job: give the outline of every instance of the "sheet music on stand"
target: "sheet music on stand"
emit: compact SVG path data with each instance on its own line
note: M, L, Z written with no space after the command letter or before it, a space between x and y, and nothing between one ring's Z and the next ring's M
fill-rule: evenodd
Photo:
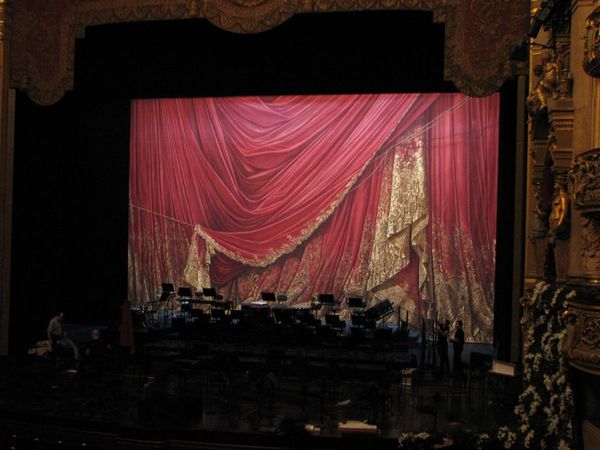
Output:
M515 377L517 374L517 368L516 364L511 363L494 359L492 363L492 367L489 371L490 374L503 376L510 377Z

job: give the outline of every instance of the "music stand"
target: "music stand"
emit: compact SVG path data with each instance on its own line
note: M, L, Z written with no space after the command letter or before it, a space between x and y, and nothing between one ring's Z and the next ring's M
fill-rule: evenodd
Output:
M178 296L182 298L186 298L191 299L192 297L192 293L191 288L187 287L179 287L177 291Z
M347 301L348 307L353 308L364 308L365 304L363 303L363 299L359 297L349 297Z
M202 292L204 297L211 297L215 298L217 296L216 289L212 287L208 288L202 288Z
M175 293L174 283L169 283L163 282L162 284L161 282L162 292L164 293L168 293L170 294Z
M380 320L384 319L393 313L393 307L389 299L384 299L372 307L371 307L365 311L365 315L368 320L371 320L376 322Z
M334 305L335 302L333 294L319 294L318 299L319 297L319 302L324 305Z
M163 308L163 325L166 325L167 321L167 314L168 302L171 296L171 295L175 293L175 288L173 283L169 283L163 282L161 285L162 291L158 302L164 303ZM171 303L171 311L173 310L173 306ZM159 311L159 318L160 316L160 309Z
M283 303L287 302L288 298L287 295L283 294L279 294L278 296L277 294L277 301L281 303Z
M261 292L261 297L263 301L268 302L275 302L276 300L276 298L275 293L271 292Z

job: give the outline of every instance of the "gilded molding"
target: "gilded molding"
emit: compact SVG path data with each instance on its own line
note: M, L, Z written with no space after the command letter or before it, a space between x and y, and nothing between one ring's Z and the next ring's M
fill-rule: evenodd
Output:
M585 40L583 67L585 72L589 75L596 78L600 78L600 5L588 16L586 21Z
M552 125L554 129L561 129L572 130L574 126L574 117L570 119L566 119L554 120L552 121Z
M444 2L437 0L304 0L293 2L285 0L208 0L202 4L202 16L218 27L236 33L255 33L265 31L281 24L295 14L377 10L412 10L433 11L435 20L439 22L445 21L445 15L443 9Z
M575 207L589 214L596 213L600 213L600 149L593 149L577 156L574 161L569 173L569 178Z
M592 217L583 217L582 220L580 232L581 239L580 244L580 253L582 269L587 273L596 273L600 272L600 222L596 219Z
M254 0L246 2L239 0L226 1L220 0L211 0L203 3L201 7L202 16L219 28L236 33L257 33L271 29L283 23L293 15L299 12L304 12L302 6L307 6L295 2L291 2L283 0ZM329 2L334 5L337 2Z
M596 287L600 287L600 279L594 276L578 275L580 276L573 275L569 275L568 280L568 284L573 286Z
M434 20L446 24L445 78L454 82L461 91L472 96L487 95L497 90L505 80L513 76L513 67L509 57L511 49L526 32L529 23L528 2L524 0L464 0L460 1L434 0L208 0L56 0L49 2L42 0L19 0L14 6L15 26L14 50L12 54L10 86L25 90L37 104L50 104L60 100L65 91L73 88L75 39L84 37L86 27L101 24L179 19L204 18L222 29L239 33L254 33L264 31L279 25L296 13L380 10L413 10L432 11Z
M0 0L0 42L10 39L12 32L12 20L13 9L10 2L7 0Z
M569 322L573 325L567 329L570 334L569 338L572 343L567 351L568 356L572 365L576 367L584 368L585 370L600 371L600 309L596 306L582 305L575 302L569 302L566 314L572 318Z

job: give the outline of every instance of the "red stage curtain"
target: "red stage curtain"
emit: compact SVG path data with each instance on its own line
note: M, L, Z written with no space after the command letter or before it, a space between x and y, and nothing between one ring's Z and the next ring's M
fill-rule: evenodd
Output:
M430 210L429 246L431 250L433 275L430 280L430 294L434 299L439 318L463 319L466 333L471 339L481 342L492 342L495 263L498 157L499 94L473 100L459 107L464 100L464 95L442 95L428 113L433 123L426 141L427 176Z
M258 97L139 100L132 103L131 148L131 206L137 217L132 217L135 253L143 253L141 247L171 246L181 253L178 242L185 246L183 237L176 237L187 226L187 240L192 238L190 226L196 226L197 233L215 254L211 261L211 281L218 286L233 280L246 266L268 266L284 254L292 252L326 221L352 189L352 197L360 200L379 191L377 172L381 170L381 161L371 161L380 149L393 144L431 104L437 94L371 95ZM349 239L359 245L366 212L360 202L349 202L340 211L346 219L344 227L335 227L325 239L338 244ZM141 238L147 236L150 226L178 241L165 243ZM172 266L177 261L164 261L155 265L155 272L165 272L159 267ZM343 256L331 252L332 247L325 245L323 251L332 259ZM350 236L341 236L341 228ZM355 230L349 223L356 220Z
M161 280L198 287L215 285L232 300L256 299L263 290L287 293L292 303L306 302L317 292L388 297L419 318L423 299L443 316L464 319L467 338L490 342L492 328L497 175L498 96L471 100L459 94L374 95L257 97L190 99L137 100L132 103L130 197L130 299L138 303L154 297Z

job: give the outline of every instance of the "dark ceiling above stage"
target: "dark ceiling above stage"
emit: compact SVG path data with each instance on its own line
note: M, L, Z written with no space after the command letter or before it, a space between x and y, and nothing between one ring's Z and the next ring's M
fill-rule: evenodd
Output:
M257 34L244 35L226 32L203 20L196 20L99 26L88 28L85 39L77 44L75 90L136 97L251 95L400 91L406 92L452 90L452 83L443 82L443 52L444 24L432 24L431 12L390 12L338 13L299 15L272 30Z

